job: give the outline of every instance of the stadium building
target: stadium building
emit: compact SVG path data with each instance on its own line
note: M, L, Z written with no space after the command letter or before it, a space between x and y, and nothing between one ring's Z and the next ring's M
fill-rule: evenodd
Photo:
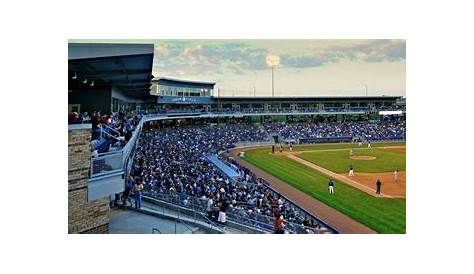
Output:
M133 211L111 211L120 201L118 194L123 192L129 176L133 171L134 161L142 136L149 128L163 123L208 124L233 122L260 123L268 121L318 120L370 120L395 115L405 120L405 99L397 96L268 97L236 97L220 96L215 83L160 77L153 79L152 70L154 51L152 44L77 44L69 43L68 100L69 112L75 115L69 126L68 160L69 172L69 212L69 233L90 233L127 232L119 229L111 230L111 222L118 227L123 226L141 214L154 217L146 231L133 230L138 233L163 232L155 224L158 219L163 226L174 227L175 232L181 230L196 233L271 233L274 220L259 214L243 217L233 211L229 212L227 230L209 221L204 213L205 207L201 200L189 196L184 200L170 193L149 193L144 198L147 207ZM221 151L207 158L222 177L235 183L247 175L227 158L220 157ZM340 232L320 218L268 187L266 191L283 199L302 216L318 224L324 233L336 233ZM99 111L104 119L112 121L112 124L101 122L99 127L90 118L80 118L87 111L86 117ZM292 233L305 233L309 230L289 222L287 228ZM354 135L343 139L319 139L312 142L351 141ZM281 136L264 141L268 145L275 144ZM129 125L132 130L123 128Z

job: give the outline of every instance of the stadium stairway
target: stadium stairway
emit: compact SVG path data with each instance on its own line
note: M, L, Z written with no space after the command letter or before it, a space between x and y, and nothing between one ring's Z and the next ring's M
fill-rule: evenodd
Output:
M232 180L236 180L238 178L242 176L238 173L231 167L227 165L216 156L214 155L210 155L206 157L209 162L211 163L220 171L227 177Z

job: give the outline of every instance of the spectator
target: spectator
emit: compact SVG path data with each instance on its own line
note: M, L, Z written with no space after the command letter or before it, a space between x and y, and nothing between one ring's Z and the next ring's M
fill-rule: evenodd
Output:
M128 178L125 185L125 189L122 196L122 202L123 206L127 206L127 201L130 202L130 206L132 204L131 202L130 195L132 188L133 184L133 180L131 176L128 176Z
M141 180L136 182L134 187L135 201L135 208L140 209L138 208L142 208L141 207L142 191L144 187L143 185L143 181Z
M283 215L280 215L275 221L275 233L278 234L284 234L284 230L285 226L283 218Z
M213 200L213 196L211 195L207 200L206 211L209 219L212 220L214 219L213 208L214 201Z
M220 204L218 220L218 222L224 225L226 224L226 213L227 209L229 206L229 202L224 198Z

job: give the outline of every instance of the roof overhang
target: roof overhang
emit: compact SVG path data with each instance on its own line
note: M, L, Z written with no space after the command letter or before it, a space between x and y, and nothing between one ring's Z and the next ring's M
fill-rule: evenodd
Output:
M154 44L100 44L78 43L68 43L68 62L69 84L70 88L77 88L81 89L107 87L115 87L121 90L126 96L137 99L145 99L151 97L150 92L154 51ZM93 81L93 87L90 86ZM83 82L87 79L86 83Z
M162 84L174 85L179 86L201 86L212 87L216 84L215 82L203 81L188 80L172 78L168 77L157 77L152 80L153 83Z

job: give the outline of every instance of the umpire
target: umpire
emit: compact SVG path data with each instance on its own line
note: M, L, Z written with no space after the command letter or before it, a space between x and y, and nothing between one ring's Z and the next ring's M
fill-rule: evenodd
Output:
M380 178L378 178L376 184L376 194L379 194L380 195L381 188L382 182L381 184Z

